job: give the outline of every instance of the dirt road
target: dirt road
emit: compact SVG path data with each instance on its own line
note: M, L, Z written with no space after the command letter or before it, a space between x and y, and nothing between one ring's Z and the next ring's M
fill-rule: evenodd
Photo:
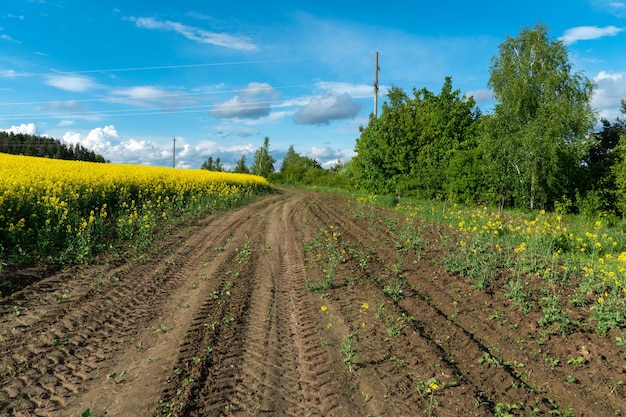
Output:
M555 409L564 415L607 416L626 409L623 387L617 383L625 361L613 343L586 333L572 335L568 340L540 336L532 320L510 308L500 292L479 292L461 278L446 274L441 261L446 249L441 246L441 229L416 223L410 236L391 210L361 211L355 200L287 188L278 194L265 196L243 208L208 216L170 232L154 250L134 258L115 251L88 265L77 266L38 281L0 301L0 416L223 416L236 415L305 416L451 416L546 415ZM584 370L563 366L569 357L584 357L587 365ZM546 358L561 358L559 366Z

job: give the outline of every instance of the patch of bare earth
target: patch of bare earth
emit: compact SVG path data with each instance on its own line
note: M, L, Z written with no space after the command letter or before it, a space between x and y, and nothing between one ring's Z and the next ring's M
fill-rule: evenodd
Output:
M403 221L394 210L359 211L353 199L287 188L278 194L265 196L238 210L207 216L169 233L154 251L133 259L112 253L91 264L71 268L32 283L0 300L0 416L79 416L89 408L94 416L212 416L227 415L320 416L455 416L546 415L570 412L577 416L611 416L626 409L622 351L610 340L582 330L567 336L548 334L536 325L537 315L519 313L494 282L490 291L479 291L463 278L446 273L440 228L415 222L413 243L399 238ZM567 363L569 358L584 358L580 365Z

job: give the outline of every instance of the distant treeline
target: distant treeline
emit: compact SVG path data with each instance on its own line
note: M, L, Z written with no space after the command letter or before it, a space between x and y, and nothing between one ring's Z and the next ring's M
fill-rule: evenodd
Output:
M79 144L73 145L74 144L67 145L56 139L33 135L0 131L0 152L9 154L29 156L44 157L53 159L74 160L105 163L106 162L103 156L96 153L85 148Z

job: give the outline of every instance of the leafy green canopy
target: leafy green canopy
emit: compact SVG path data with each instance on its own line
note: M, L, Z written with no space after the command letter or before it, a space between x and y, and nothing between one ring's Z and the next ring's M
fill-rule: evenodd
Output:
M257 149L254 156L254 161L252 166L250 170L252 174L261 176L267 178L270 174L274 172L274 167L275 159L270 155L269 150L269 138L265 137L263 146Z
M572 73L566 46L560 41L554 41L548 38L548 29L539 23L534 29L523 29L517 37L509 37L499 46L499 55L492 58L489 84L497 101L493 115L485 126L485 135L487 158L490 162L491 178L495 180L501 204L530 208L551 206L559 198L575 188L574 180L583 157L590 144L589 133L597 119L590 105L594 84L580 73Z
M357 186L371 192L404 195L413 195L429 198L442 198L448 191L447 171L449 163L457 150L470 149L475 146L476 121L481 117L472 97L460 96L460 90L453 90L451 77L446 77L441 91L437 96L426 89L414 90L412 99L400 88L392 87L388 94L389 103L383 103L381 116L377 119L372 118L367 128L361 128L361 135L356 144L357 155L352 161L352 170Z

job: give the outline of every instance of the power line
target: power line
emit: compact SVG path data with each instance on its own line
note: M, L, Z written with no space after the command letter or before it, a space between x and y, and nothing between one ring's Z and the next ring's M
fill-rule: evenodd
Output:
M126 96L103 98L83 99L73 99L57 101L52 100L23 102L16 102L4 103L0 102L0 106L33 105L37 105L54 103L63 104L77 103L94 102L118 102L144 100L151 100L165 98L210 95L233 93L250 92L269 90L279 90L295 88L306 88L310 87L309 85L298 84L294 85L291 85L275 87L270 87L246 88L227 90L196 92L191 92L170 94L150 95L143 97L138 97Z
M96 73L117 72L140 71L166 69L194 68L201 67L225 66L234 65L245 65L267 63L293 62L313 60L315 58L286 58L284 59L263 60L245 61L239 61L215 63L189 64L138 67L134 67L107 69L99 69L72 71L56 71L40 73L22 73L10 72L0 73L0 77L4 78L23 77L35 76L58 75L83 74Z
M172 106L168 107L163 106L144 108L136 110L113 110L91 111L79 111L64 113L29 113L6 115L0 115L0 120L9 120L15 118L24 118L35 117L45 119L55 119L65 117L73 117L82 118L112 116L121 117L127 116L150 115L159 114L163 115L168 114L193 113L207 112L213 109L216 105L211 104L209 105L185 106L176 107ZM222 109L228 111L252 110L270 107L275 108L286 108L296 106L288 103L278 104L285 100L277 101L260 101L248 104L244 104L236 106L227 106Z

